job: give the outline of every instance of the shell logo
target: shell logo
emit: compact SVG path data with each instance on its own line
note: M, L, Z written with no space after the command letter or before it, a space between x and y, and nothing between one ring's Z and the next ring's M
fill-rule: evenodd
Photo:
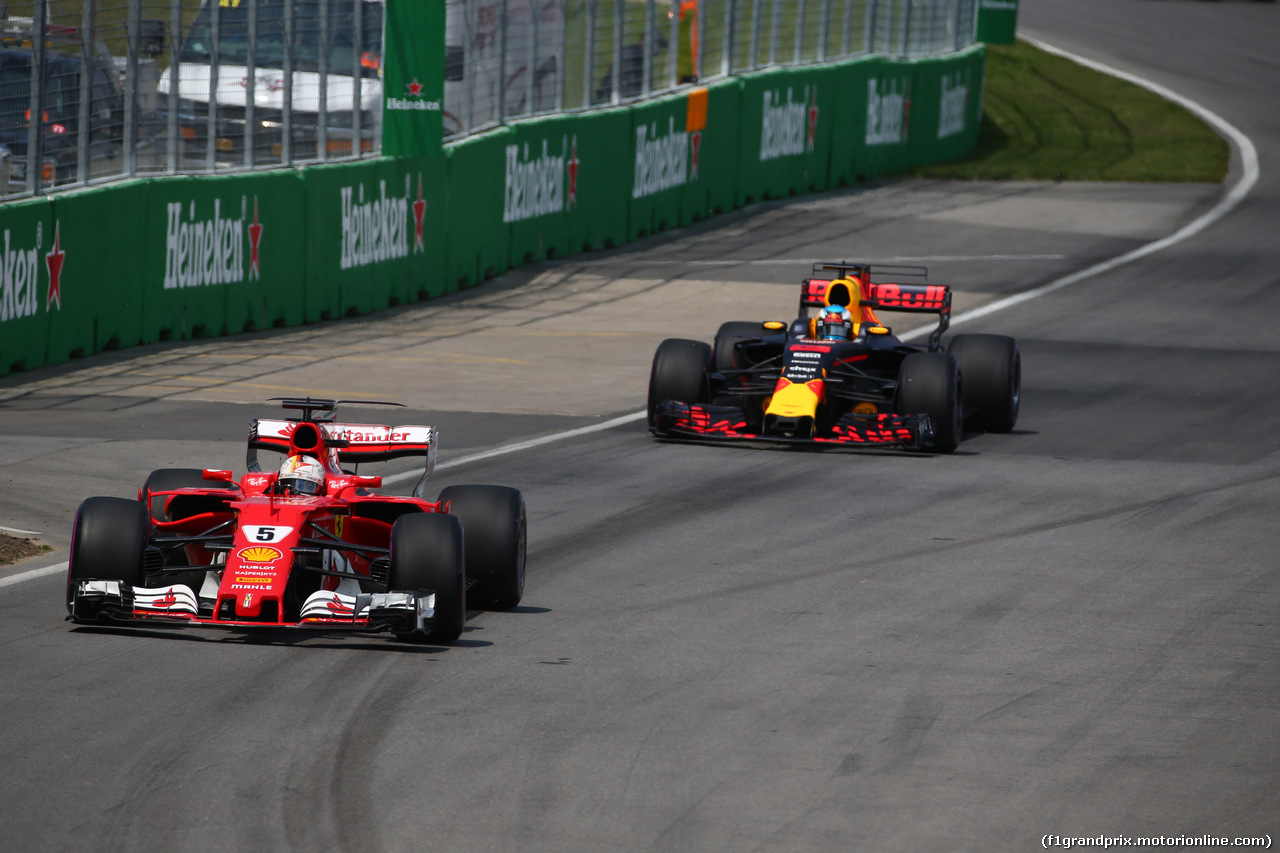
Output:
M279 559L284 555L277 549L272 547L262 546L251 546L243 548L239 551L238 556L242 561L256 563L270 563Z

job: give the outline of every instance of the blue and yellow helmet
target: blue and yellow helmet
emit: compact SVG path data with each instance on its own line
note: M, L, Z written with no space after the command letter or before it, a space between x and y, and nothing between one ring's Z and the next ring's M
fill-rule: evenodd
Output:
M821 309L815 324L816 335L819 340L848 340L852 339L853 323L852 316L848 309L840 305L830 305Z

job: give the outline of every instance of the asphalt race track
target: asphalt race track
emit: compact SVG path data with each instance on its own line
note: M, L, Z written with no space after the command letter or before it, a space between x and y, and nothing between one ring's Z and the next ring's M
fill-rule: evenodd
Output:
M0 380L0 525L39 532L59 550L0 571L0 849L19 851L714 851L1026 851L1050 836L1275 837L1280 828L1280 581L1274 538L1280 495L1280 110L1280 8L1273 4L1076 0L1022 0L1021 31L1164 85L1212 109L1254 141L1262 177L1239 207L1185 243L955 328L1016 335L1024 356L1023 415L1013 435L970 435L954 456L799 452L658 443L637 419L593 432L570 432L641 410L652 349L664 336L710 337L721 320L790 317L810 261L840 256L929 264L931 281L956 285L961 312L1047 284L1169 234L1214 207L1226 187L892 183L767 204L618 251L522 270L465 295L337 324L119 353ZM243 466L243 433L250 417L273 415L263 398L304 391L408 402L402 422L440 425L443 463L433 483L498 482L522 488L530 509L529 590L515 612L473 614L453 647L405 647L377 638L75 628L64 621L62 575L19 576L64 561L74 508L89 494L132 495L152 467ZM547 436L557 440L470 462L477 453ZM351 419L378 420L381 411L348 409Z

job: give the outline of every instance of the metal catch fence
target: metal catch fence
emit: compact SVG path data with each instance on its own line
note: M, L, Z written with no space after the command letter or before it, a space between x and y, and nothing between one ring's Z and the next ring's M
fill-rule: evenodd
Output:
M0 0L0 189L3 198L18 198L124 178L266 169L375 156L381 151L382 51L386 0ZM817 63L874 53L890 57L916 57L958 50L974 42L977 0L446 0L444 138L455 139L519 118L623 104L770 66Z

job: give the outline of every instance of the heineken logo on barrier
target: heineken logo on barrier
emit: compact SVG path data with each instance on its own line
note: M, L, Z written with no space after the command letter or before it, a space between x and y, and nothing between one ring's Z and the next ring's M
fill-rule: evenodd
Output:
M942 139L962 132L965 128L969 91L970 72L966 70L943 74L941 80L941 96L939 112L937 139Z
M67 253L60 246L60 220L55 220L55 236L51 250L42 256L43 234L43 222L36 222L34 245L24 244L7 227L3 234L3 249L0 255L0 323L37 315L43 300L46 313L55 305L61 310L61 274ZM40 277L41 266L46 270L46 287L41 287Z
M411 82L405 84L405 97L386 97L386 110L399 111L440 111L442 108L440 100L425 100L421 94L424 87L415 77Z
M521 221L564 211L566 207L565 176L569 176L568 203L570 207L576 200L576 182L580 163L577 156L575 134L571 148L568 136L562 136L560 154L550 154L548 139L541 140L541 147L531 153L529 143L507 145L505 151L505 180L503 222L508 223Z
M865 144L871 146L900 143L907 141L910 109L910 78L879 80L872 78L868 83L867 122Z
M817 86L805 85L801 99L795 101L792 87L787 87L785 101L780 91L766 90L763 94L761 141L759 158L761 162L782 157L804 154L814 150L819 109L817 105Z
M419 172L416 201L412 194L411 175L404 175L404 196L388 195L387 180L379 180L378 190L367 198L365 185L340 187L341 218L340 268L345 270L405 257L425 251L423 236L423 222L427 204L422 195L422 176ZM412 250L410 246L409 216L413 215Z
M685 184L689 170L690 134L675 129L675 117L669 117L666 133L659 135L657 122L636 127L634 176L632 197L638 199L667 189ZM696 164L693 178L696 179Z
M248 202L247 196L242 196L238 219L223 215L222 199L214 199L211 217L198 215L196 202L172 202L167 205L167 225L164 288L169 289L222 285L260 278L259 247L264 228L258 219L258 198L254 198L253 220L246 225ZM247 265L244 252L246 234L250 244L249 260Z

